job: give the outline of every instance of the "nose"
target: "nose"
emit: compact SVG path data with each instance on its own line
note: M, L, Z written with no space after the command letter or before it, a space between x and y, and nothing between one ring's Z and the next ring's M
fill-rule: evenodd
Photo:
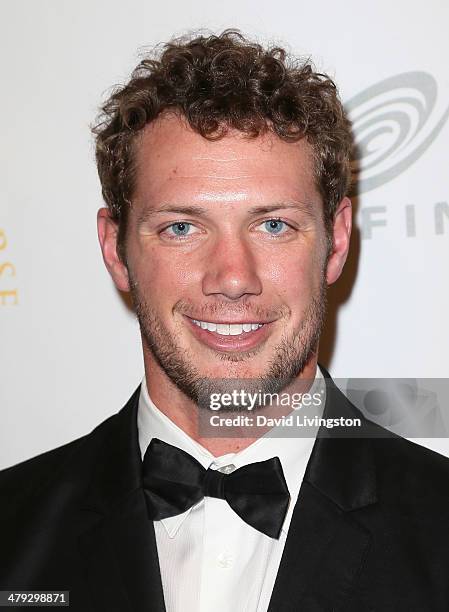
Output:
M262 291L262 283L258 272L256 259L249 246L242 237L236 236L230 237L228 236L217 241L208 254L207 269L202 283L203 294L207 296L215 295L219 297L234 301L249 295L260 295Z

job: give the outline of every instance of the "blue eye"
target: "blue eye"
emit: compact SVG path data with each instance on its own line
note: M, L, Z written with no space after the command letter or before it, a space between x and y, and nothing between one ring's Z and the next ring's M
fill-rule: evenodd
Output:
M172 229L173 233L178 236L183 236L188 235L189 230L191 226L191 224L184 222L177 222L168 227Z
M285 224L282 220L272 219L265 222L264 226L267 232L271 234L277 234L281 233L285 226Z

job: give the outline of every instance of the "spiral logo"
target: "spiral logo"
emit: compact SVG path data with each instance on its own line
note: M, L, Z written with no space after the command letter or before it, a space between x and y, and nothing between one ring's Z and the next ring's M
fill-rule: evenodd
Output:
M439 120L435 120L435 106L437 98L437 83L429 73L416 71L399 74L384 80L372 86L350 99L345 106L352 123L355 144L352 164L357 186L358 193L368 192L394 179L412 165L427 149L438 135L449 116L449 106Z
M408 378L396 379L392 378L374 379L358 379L352 378L347 381L345 394L349 399L368 419L385 428L403 437L447 437L447 431L442 414L441 406L446 404L449 391L448 381L439 379L418 379Z

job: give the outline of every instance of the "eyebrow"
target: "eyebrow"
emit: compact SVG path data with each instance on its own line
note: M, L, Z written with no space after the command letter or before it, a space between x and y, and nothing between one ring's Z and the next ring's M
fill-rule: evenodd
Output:
M252 214L263 214L273 212L280 209L295 210L300 212L304 212L309 214L313 214L316 210L316 204L312 202L293 202L291 203L280 203L271 205L254 207L248 211Z
M208 217L210 210L202 207L194 206L181 206L163 205L158 208L147 208L140 213L138 219L138 224L143 223L149 220L153 217L162 214L176 214L201 217ZM317 208L315 203L309 202L293 202L289 203L278 203L270 205L258 206L252 207L247 211L249 215L264 214L274 212L278 210L294 210L308 214L314 214Z

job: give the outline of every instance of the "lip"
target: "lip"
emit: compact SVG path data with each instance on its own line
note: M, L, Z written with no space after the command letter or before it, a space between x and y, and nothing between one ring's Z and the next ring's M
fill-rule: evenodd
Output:
M249 350L254 348L267 339L271 329L272 322L264 322L262 327L256 330L249 332L242 332L242 334L225 336L203 329L194 323L192 318L185 315L184 316L193 334L198 341L212 349L225 352L236 352ZM237 323L241 324L250 322L255 323L259 321L222 321L215 322L227 324Z
M215 321L211 320L207 320L208 323L223 324L244 324L251 323L266 324L274 322L272 321L266 321L258 320L254 319L245 319L247 320L240 319L236 319L232 320L232 319L223 320L223 319ZM184 315L187 319L200 321L201 319Z

